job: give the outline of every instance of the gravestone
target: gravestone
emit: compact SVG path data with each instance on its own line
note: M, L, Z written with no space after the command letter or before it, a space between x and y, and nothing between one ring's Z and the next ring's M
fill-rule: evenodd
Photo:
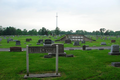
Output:
M100 48L97 50L104 50L104 48Z
M2 41L2 38L0 38L0 41Z
M110 55L120 55L119 49L119 45L112 45L111 48L111 52L107 53Z
M31 39L26 39L26 42L29 42L33 39L29 38Z
M10 47L10 52L13 51L15 52L22 51L22 48L20 47Z
M21 41L16 41L16 45L21 45L20 42Z
M85 41L81 41L81 43L85 43Z
M76 46L80 46L79 41L75 41L73 45Z
M52 46L52 40L50 39L46 39L43 45L46 46Z
M71 40L70 39L66 39L65 42L65 43L69 43L67 44L71 43Z
M74 57L73 54L69 54L67 55L65 56L67 57Z
M9 38L11 39L7 39L7 43L9 43L9 41L13 41L13 39Z
M111 65L115 67L120 67L120 62L112 62Z
M62 56L66 56L66 52L64 52L64 45L62 44L52 44L52 46L54 46L58 45L58 52L59 54L57 55ZM48 55L56 56L54 55L56 55L56 51L55 53L48 53Z
M111 40L111 44L112 43L116 42L116 40Z
M40 45L40 43L43 43L43 39L39 39L37 43L37 45Z
M101 42L101 45L106 45L106 43L105 42Z
M105 40L107 40L107 37L105 37Z

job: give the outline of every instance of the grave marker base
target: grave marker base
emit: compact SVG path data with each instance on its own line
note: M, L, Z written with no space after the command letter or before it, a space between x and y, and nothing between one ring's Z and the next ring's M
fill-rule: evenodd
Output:
M60 73L59 72L57 76L56 73L47 73L45 74L29 74L29 76L25 75L24 77L25 79L30 78L38 78L51 77L60 77Z
M59 53L58 56L66 56L66 52L62 53ZM55 56L57 54L53 53L48 53L48 55Z
M112 62L111 65L115 67L120 67L120 62Z
M107 54L112 55L120 55L120 52L110 52Z

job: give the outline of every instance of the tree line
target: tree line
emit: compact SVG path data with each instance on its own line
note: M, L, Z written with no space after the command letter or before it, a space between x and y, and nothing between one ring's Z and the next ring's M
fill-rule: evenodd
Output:
M83 30L76 30L74 33L73 30L65 31L60 30L59 27L56 27L55 30L51 30L47 29L44 27L43 27L37 31L38 30L34 29L27 31L26 29L20 30L22 29L17 29L14 27L8 26L10 27L6 27L4 28L0 27L0 35L52 35L67 34L74 34L89 35L119 35L120 33L120 31L106 30L105 28L101 28L98 30L90 32Z

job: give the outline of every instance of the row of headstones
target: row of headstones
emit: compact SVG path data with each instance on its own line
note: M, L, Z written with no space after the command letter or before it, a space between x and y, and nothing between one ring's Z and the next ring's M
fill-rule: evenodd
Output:
M73 42L69 39L66 39L65 42L66 43L70 44L71 43ZM74 44L78 44L79 42L80 41L75 41ZM81 43L85 43L85 41L81 41Z
M111 40L111 43L115 43L117 41L115 40ZM101 42L101 45L106 45L106 42Z
M60 56L73 57L73 54L71 54L67 55L65 51L64 53L64 44L52 44L51 47L58 45L58 50L59 54L58 55ZM22 51L22 48L20 47L10 47L10 52L14 51L15 52ZM48 55L45 55L44 58L53 58L51 57L56 55L56 53L55 53L48 53ZM44 47L45 47L45 46L44 45Z

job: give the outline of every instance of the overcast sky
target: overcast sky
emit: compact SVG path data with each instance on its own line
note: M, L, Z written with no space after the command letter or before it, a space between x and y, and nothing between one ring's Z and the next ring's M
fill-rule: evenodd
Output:
M0 24L2 27L6 27L11 26L22 29L28 29L26 30L36 29L38 30L42 28L43 27L47 28L45 29L54 30L56 27L56 13L58 13L58 27L62 30L66 31L71 30L75 31L78 30L95 31L100 29L101 28L109 29L115 31L116 31L120 30L120 0L0 0Z

